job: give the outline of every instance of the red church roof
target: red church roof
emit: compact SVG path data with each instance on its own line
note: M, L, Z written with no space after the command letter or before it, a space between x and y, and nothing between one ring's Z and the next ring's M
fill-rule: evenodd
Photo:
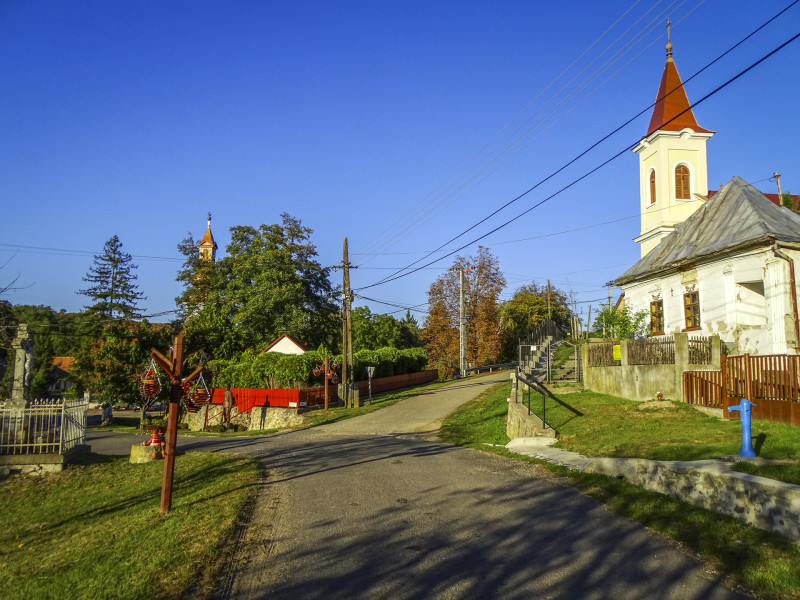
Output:
M672 45L668 43L667 48L668 55L647 133L648 136L657 130L674 131L680 131L685 128L689 128L698 133L714 133L711 131L700 127L697 123L680 77L672 57Z

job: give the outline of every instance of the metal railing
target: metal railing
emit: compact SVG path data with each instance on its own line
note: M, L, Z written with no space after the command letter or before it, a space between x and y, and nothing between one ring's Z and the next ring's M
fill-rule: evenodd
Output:
M484 365L467 369L464 372L468 374L472 372L479 373L486 371L492 372L496 369L508 369L516 367L520 364L516 361L511 362L488 365Z
M59 399L43 399L30 402L28 407L21 408L5 405L0 408L0 454L9 455L20 455L53 453L62 454L85 442L86 416L88 401L84 399L67 400Z
M532 376L526 377L520 376L518 368L515 375L515 377L517 384L515 387L515 402L519 402L518 398L519 392L519 382L525 383L528 387L528 415L532 415L531 406L531 389L542 395L542 412L541 419L543 424L543 428L547 429L546 416L546 396L553 396L551 392L536 378Z

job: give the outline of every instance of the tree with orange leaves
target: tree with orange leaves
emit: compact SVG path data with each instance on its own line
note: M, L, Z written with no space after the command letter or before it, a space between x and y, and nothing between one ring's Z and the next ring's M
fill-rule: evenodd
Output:
M459 306L460 302L459 283L459 271L465 270L464 280L467 329L467 362L474 366L498 362L502 353L502 343L499 332L500 318L498 298L507 283L499 267L499 260L486 248L480 245L477 255L464 257L457 256L450 270L435 280L428 291L429 313L424 325L423 334L426 348L429 354L429 364L438 369L441 377L450 377L458 371L459 361Z

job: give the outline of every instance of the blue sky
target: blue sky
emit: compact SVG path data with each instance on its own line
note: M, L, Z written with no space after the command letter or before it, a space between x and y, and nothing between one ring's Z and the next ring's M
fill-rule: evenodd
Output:
M74 0L70 2L0 1L0 61L5 78L0 94L0 265L0 286L20 276L4 300L76 311L84 305L82 278L107 239L116 234L135 261L146 314L174 310L180 259L175 246L189 232L202 237L208 212L222 254L232 226L278 222L286 211L310 227L323 266L341 262L343 237L349 238L353 289L368 286L435 249L531 187L654 101L665 60L665 21L671 18L675 61L684 81L791 2L710 1L618 2L183 2ZM531 280L573 292L581 315L608 295L604 285L638 260L638 156L629 152L482 241L498 257L509 284L503 299ZM783 190L799 193L797 103L800 98L800 41L796 41L694 109L699 125L717 132L707 145L711 189L737 174L766 192L777 191L771 173L781 172ZM534 205L634 143L647 131L649 111L589 154L447 248L462 246ZM800 31L800 4L685 86L693 103ZM397 281L361 290L360 295L403 306L422 305L431 282L452 265L452 256ZM376 313L396 309L362 299Z

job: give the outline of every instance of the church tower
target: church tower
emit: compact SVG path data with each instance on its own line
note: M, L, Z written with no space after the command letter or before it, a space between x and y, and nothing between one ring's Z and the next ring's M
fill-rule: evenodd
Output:
M642 257L658 245L662 238L673 231L675 224L682 222L697 210L708 197L706 141L715 133L700 127L697 123L672 56L672 47L668 32L667 59L647 133L632 150L639 154L641 234L634 240L640 244Z
M211 214L209 211L208 216L207 230L198 245L199 249L199 258L202 260L214 262L216 254L217 246L213 238L210 227L211 218Z

